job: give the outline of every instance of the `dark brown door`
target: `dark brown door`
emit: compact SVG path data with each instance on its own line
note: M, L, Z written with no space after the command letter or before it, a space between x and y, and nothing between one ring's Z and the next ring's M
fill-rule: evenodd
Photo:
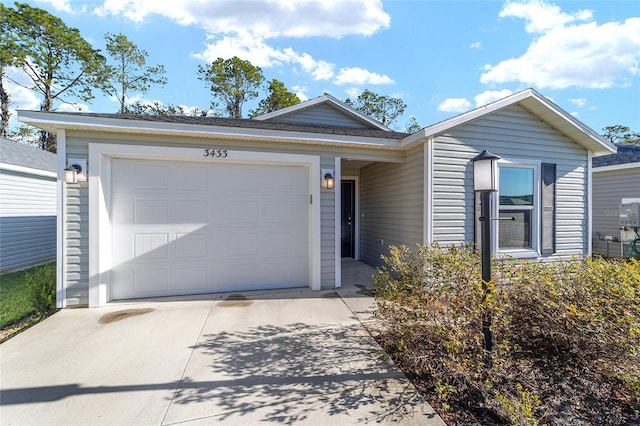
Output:
M351 180L343 180L341 184L342 209L341 222L341 247L342 245L341 254L342 257L354 257L354 249L355 217L355 181Z

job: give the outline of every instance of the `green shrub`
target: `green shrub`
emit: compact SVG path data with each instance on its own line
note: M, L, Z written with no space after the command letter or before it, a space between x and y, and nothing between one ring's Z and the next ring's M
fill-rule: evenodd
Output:
M37 314L41 316L45 316L56 308L56 268L54 264L47 264L36 268L25 276L25 284L28 297Z
M490 413L481 423L535 424L543 416L550 424L560 412L568 416L566 407L588 406L593 412L608 411L607 420L614 423L625 416L629 408L638 407L638 368L640 361L640 264L637 260L617 261L594 259L549 262L509 260L494 261L492 282L482 285L480 256L471 245L443 248L435 245L413 249L394 246L375 275L377 313L386 326L379 338L380 342L410 376L427 381L441 407L456 409L473 406ZM491 314L494 348L489 355L483 351L482 319ZM579 396L550 384L555 382L567 386L581 387ZM622 401L618 407L602 395L617 394L616 401ZM600 421L594 413L573 413L593 420ZM604 383L600 389L592 383L599 380ZM583 396L585 400L578 403L572 400ZM490 354L492 363L485 362Z

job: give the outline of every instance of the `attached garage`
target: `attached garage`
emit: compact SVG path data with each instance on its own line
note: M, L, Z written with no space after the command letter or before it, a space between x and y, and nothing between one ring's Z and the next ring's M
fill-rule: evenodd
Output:
M137 145L90 143L89 148L89 206L89 245L92 249L89 261L89 306L100 306L112 300L219 292L308 286L315 289L320 289L319 204L312 201L319 198L319 160L317 156L233 150L224 150L224 156L212 157L206 155L209 149L141 146Z
M112 163L112 227L113 267L111 273L111 299L118 299L301 286L309 286L309 243L310 221L309 172L307 167L288 165L156 161L132 159L114 159Z

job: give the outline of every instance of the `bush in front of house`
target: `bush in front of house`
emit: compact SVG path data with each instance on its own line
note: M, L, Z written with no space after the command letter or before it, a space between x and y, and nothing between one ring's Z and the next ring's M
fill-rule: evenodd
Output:
M25 286L28 298L36 312L40 317L45 316L56 309L56 269L55 264L47 264L35 268L25 275Z
M543 420L550 424L623 424L639 417L640 404L640 263L634 260L613 262L601 259L548 262L506 260L494 263L494 281L483 287L480 277L481 271L480 258L471 245L443 248L433 244L411 250L406 247L393 247L376 274L377 314L384 320L385 330L379 337L380 342L420 389L436 398L432 402L441 408L443 416L455 424L536 424ZM490 354L491 363L487 363L487 354L483 349L482 319L491 313L494 347Z

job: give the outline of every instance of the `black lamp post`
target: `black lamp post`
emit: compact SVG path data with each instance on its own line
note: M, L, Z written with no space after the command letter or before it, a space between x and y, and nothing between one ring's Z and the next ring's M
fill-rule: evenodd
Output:
M498 182L497 161L500 157L485 150L481 153L472 159L474 174L474 191L481 193L481 240L482 248L481 252L482 274L482 282L485 299L488 292L487 284L492 280L491 262L493 253L492 246L492 227L491 206L492 194L498 190ZM487 311L483 320L482 328L483 334L483 347L487 352L492 350L492 337L491 325L492 321L491 312Z

